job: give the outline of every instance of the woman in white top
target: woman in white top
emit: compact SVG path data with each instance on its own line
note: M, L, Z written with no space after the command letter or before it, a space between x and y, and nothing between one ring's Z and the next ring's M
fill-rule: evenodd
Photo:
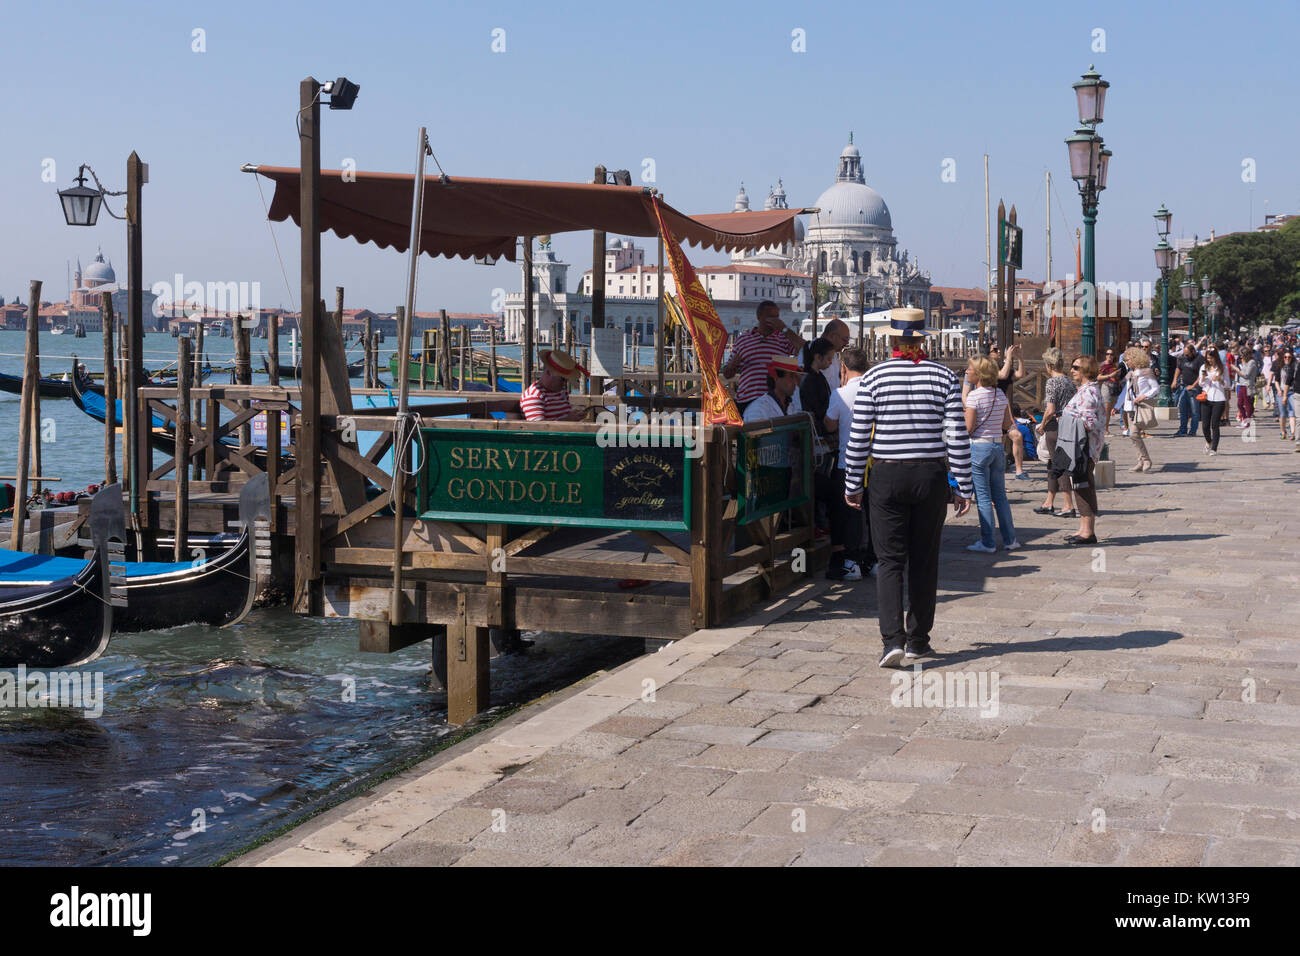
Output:
M1219 442L1221 418L1226 408L1227 371L1217 349L1210 347L1205 351L1205 362L1199 373L1197 383L1204 391L1206 399L1202 422L1206 453L1216 456Z
M1131 347L1123 353L1123 362L1129 370L1125 380L1128 395L1133 407L1134 425L1128 433L1137 453L1138 461L1132 471L1151 471L1152 464L1145 441L1141 421L1144 416L1143 407L1153 408L1159 391L1159 383L1152 369L1150 356L1141 347Z
M1003 439L1007 431L1016 428L1005 393L997 387L998 367L989 357L970 358L966 375L972 389L967 395L965 413L966 424L971 440L972 474L979 520L981 540L968 546L968 550L986 553L995 553L994 512L1001 530L1003 545L1007 551L1019 548L1005 487L1005 454Z

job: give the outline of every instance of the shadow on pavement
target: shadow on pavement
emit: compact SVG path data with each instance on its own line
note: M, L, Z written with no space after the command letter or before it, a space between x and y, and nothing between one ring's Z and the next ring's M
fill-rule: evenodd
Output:
M1074 636L1064 635L1034 640L997 643L976 642L971 648L948 652L943 650L943 642L936 642L936 653L927 666L941 666L961 663L982 658L1024 653L1060 653L1070 651L1089 651L1132 650L1156 647L1170 643L1183 637L1180 633L1167 630L1135 630L1112 636Z

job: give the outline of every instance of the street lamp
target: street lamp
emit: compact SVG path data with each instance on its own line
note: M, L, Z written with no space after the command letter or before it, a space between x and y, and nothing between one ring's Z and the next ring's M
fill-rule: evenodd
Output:
M81 164L76 182L79 185L58 191L66 222L69 226L95 226L101 206L113 217L119 219L126 218L114 214L111 209L103 205L103 197L126 195L125 191L112 192L104 189L100 183L93 169L85 164ZM96 183L96 188L91 188L85 185L87 170Z
M1169 278L1174 262L1174 251L1165 238L1169 231L1171 215L1162 205L1161 209L1155 216L1159 229L1163 229L1160 240L1154 250L1157 267L1161 274L1162 280L1161 368L1158 407L1171 407L1170 388L1170 372L1168 330L1168 294Z
M1104 148L1103 139L1096 132L1096 126L1103 121L1106 92L1110 85L1091 67L1073 86L1076 95L1080 127L1066 140L1072 177L1076 182L1082 202L1084 229L1083 274L1085 289L1090 291L1095 286L1095 238L1094 231L1097 215L1099 193L1106 188L1111 151ZM1094 295L1084 295L1081 333L1081 352L1086 355L1096 355Z

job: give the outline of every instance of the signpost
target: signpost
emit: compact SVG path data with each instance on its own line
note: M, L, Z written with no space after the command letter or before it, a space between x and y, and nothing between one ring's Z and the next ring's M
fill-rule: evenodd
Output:
M737 524L744 525L775 513L798 507L808 501L812 484L811 455L801 454L800 443L811 443L810 427L806 422L779 426L759 435L740 433L737 441L738 511Z
M600 432L529 430L492 431L466 429L422 428L426 457L419 470L419 514L422 519L671 531L690 530L690 465L684 445L660 447L632 446L633 430L626 445L602 447Z

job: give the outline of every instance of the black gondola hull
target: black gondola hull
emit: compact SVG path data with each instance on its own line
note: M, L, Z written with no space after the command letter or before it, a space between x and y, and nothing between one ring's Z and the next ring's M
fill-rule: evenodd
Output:
M85 664L99 657L107 647L112 626L112 610L103 596L102 563L95 559L76 577L37 586L0 586L0 667L62 668Z
M255 597L256 585L250 536L246 529L230 550L197 566L152 576L127 576L126 581L127 606L115 611L113 630L119 633L130 633L167 628L196 623L220 627L236 623L248 613Z

